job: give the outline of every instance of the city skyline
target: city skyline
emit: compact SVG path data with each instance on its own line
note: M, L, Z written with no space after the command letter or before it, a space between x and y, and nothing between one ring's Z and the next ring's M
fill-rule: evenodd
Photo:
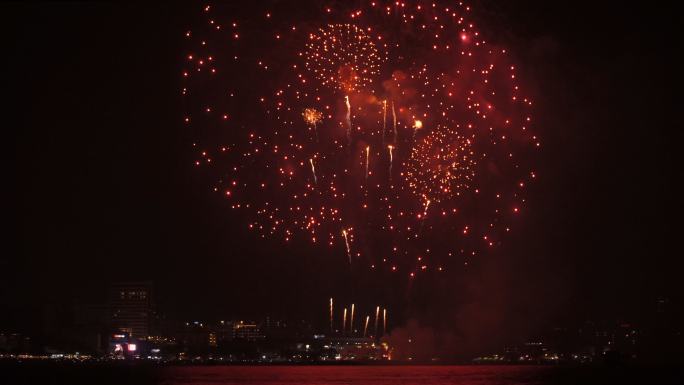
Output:
M296 238L286 243L250 230L251 213L234 211L230 202L213 192L218 172L197 167L196 133L185 124L186 111L199 108L183 97L183 72L196 63L188 58L198 42L187 43L187 31L206 28L204 5L10 4L8 24L16 36L10 43L10 94L19 107L8 118L13 140L11 190L12 230L8 249L0 259L0 269L6 273L0 284L0 331L35 335L41 330L40 315L46 307L105 304L113 282L153 282L156 311L174 320L264 319L305 320L325 330L329 298L335 298L334 323L340 323L343 307L355 304L357 327L368 316L373 327L376 306L389 309L392 326L404 330L412 322L445 336L457 336L452 354L487 354L556 326L580 325L589 320L646 324L660 301L667 301L674 318L683 316L679 276L683 266L677 242L682 214L679 183L677 96L677 45L667 38L677 34L674 16L653 5L642 9L608 3L566 7L536 0L498 3L488 0L473 4L473 18L488 38L511 50L517 73L534 100L533 122L543 145L534 158L534 183L525 184L527 199L506 241L470 260L441 265L425 263L427 274L374 272L351 252L372 254L380 249L359 235L344 249L342 230L335 229L335 248L312 246L309 239ZM261 26L265 4L230 5L216 16ZM275 1L273 20L317 19L320 2L309 1L293 9ZM436 234L434 249L446 255L449 238ZM413 122L414 137L431 128L426 119ZM321 118L311 110L303 118L314 131ZM387 123L392 102L374 112ZM244 54L251 60L267 54L255 46ZM315 182L327 180L307 157ZM228 75L243 89L254 79ZM369 178L369 144L361 180ZM244 189L242 199L250 199L254 190ZM340 112L346 107L344 99L337 99ZM298 107L292 115L302 120L302 113ZM458 151L468 147L461 137ZM329 7L345 7L334 0ZM270 33L275 27L256 28Z

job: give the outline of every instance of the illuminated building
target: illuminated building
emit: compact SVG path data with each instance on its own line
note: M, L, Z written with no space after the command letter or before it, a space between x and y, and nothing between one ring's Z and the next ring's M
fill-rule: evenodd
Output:
M112 284L109 293L109 304L111 315L111 326L113 330L127 333L132 338L146 338L150 333L150 326L153 308L152 291L152 286L150 282L122 282Z
M325 356L328 359L347 361L375 361L390 360L390 350L387 343L376 343L372 338L350 337L333 337L331 338L323 338L324 343L323 348L326 353Z
M233 324L233 339L239 339L249 341L256 341L264 338L264 336L261 332L259 326L254 323L247 323L244 321L238 321Z
M108 353L118 357L136 357L139 353L139 349L138 344L135 340L131 339L128 333L122 332L118 332L111 335L110 337Z

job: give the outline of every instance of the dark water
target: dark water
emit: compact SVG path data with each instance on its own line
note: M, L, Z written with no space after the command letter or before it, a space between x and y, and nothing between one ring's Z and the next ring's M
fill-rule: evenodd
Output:
M187 368L173 368L165 374L169 376L165 379L164 384L173 385L219 384L223 385L244 384L265 384L272 385L281 384L332 385L355 384L382 385L402 385L406 384L435 385L453 384L474 385L542 384L539 380L539 375L545 368L526 367L438 366L323 366L312 367L300 366L298 367L239 367L223 368L219 367Z
M259 385L340 385L351 384L386 385L510 385L514 384L531 385L654 384L684 384L684 368L645 368L627 367L623 368L504 366L190 366L162 367L146 365L78 365L36 364L23 364L0 365L0 385L60 385L64 384L83 385L87 384L100 385L118 384L133 385L232 385L236 384Z
M348 366L318 366L312 367L299 366L295 367L200 367L192 368L182 367L165 369L161 383L165 385L202 385L206 384L229 385L237 384L270 385L280 384L327 385L364 384L373 385L503 385L522 384L526 385L587 384L684 384L681 370L668 371L663 369L653 372L647 369L591 368L569 368L522 366Z

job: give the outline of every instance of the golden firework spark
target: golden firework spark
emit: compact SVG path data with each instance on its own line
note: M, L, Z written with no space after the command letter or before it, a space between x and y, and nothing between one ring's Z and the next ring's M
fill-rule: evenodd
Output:
M472 148L472 138L461 136L455 131L443 127L439 127L422 140L417 143L412 150L405 174L409 186L416 196L425 202L425 212L430 201L439 202L457 196L467 189L475 174L474 170L476 165L475 154Z
M358 26L351 24L330 24L309 35L309 41L306 45L306 68L324 85L332 87L348 92L367 87L373 83L375 76L379 74L379 67L386 57L380 53L371 36Z
M323 115L321 112L313 108L305 108L302 113L302 115L306 123L314 127L322 121Z

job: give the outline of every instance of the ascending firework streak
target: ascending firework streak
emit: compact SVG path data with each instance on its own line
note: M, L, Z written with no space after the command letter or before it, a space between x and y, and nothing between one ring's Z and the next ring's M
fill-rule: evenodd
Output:
M351 255L350 246L348 240L347 233L346 229L343 229L342 232L343 237L344 237L347 253L349 260L350 265L351 263Z
M383 334L386 334L387 332L387 309L383 309Z
M343 312L343 316L342 331L344 334L346 331L346 326L347 312L347 308L344 308Z
M393 152L394 146L392 145L388 145L390 161L389 166L389 179L391 180L392 173L393 157Z
M352 131L351 122L351 107L350 103L349 98L348 96L345 96L346 113L345 120L346 118L347 130L347 136L348 144L351 145L351 129Z
M365 172L365 176L366 180L368 179L369 171L369 146L367 146L366 149L366 159Z
M374 336L377 337L378 333L378 328L379 314L380 308L378 305L376 308L374 326Z
M331 296L330 301L330 310L329 308L330 316L330 329L331 333L332 333L334 329L333 320L333 299Z
M397 142L397 134L398 136L397 129L397 119L394 102L393 100L391 105L392 109L393 125L393 130L394 140L393 140L396 145Z
M350 324L350 333L353 334L354 330L353 328L354 320L355 305L353 303L351 306Z
M385 100L383 100L383 120L382 139L382 144L384 147L385 143L386 128L387 110L387 101Z
M367 332L369 321L369 316L366 316L365 320L363 336L365 338L367 336Z
M314 180L314 183L317 184L317 178L314 163L312 158L309 159L311 166L312 172Z

